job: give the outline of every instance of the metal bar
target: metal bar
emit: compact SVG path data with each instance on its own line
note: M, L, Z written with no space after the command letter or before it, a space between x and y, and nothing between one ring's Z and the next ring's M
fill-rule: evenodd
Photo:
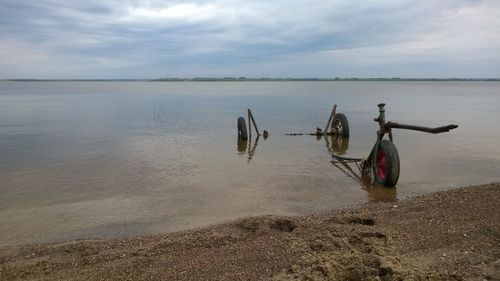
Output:
M349 160L331 160L332 163L355 163L355 164L361 161Z
M309 136L318 136L318 133L285 133L285 135L290 136L302 136L306 135ZM319 135L321 135L332 136L336 134L330 132L328 133L323 133Z
M258 136L260 134L256 123L254 119L253 115L250 109L248 109L248 112L249 116L251 119L254 125L255 129L257 133Z
M376 152L378 145L381 139L382 138L383 138L383 133L378 132L377 135L377 140L373 147L372 148L367 158L366 159L367 162L371 164L370 165L373 169L374 163L373 165L374 156ZM382 136L379 135L381 135L382 133Z
M327 122L327 124L323 132L326 133L327 133L328 129L329 129L330 125L334 118L336 113L336 109L337 105L335 104L332 110L329 118Z
M387 129L393 128L398 129L402 129L418 131L436 134L447 132L454 129L458 127L458 125L454 124L438 127L433 128L420 126L404 124L396 123L390 121L384 124L386 130Z
M357 161L355 162L354 162L360 172L362 172L362 168L361 167L358 163Z
M351 172L357 179L360 179L360 176L355 173L349 165L345 162L340 162L340 164L342 164L346 169L347 170Z
M350 177L355 180L359 180L360 179L359 176L354 173L354 176L350 174L341 167L334 162L331 162L334 166L345 174L349 177Z
M382 131L384 130L385 120L385 105L384 103L380 103L379 105L378 103L379 111L379 117L374 119L374 121L378 122L380 127L381 132Z
M250 109L248 109L247 112L248 119L249 129L249 137L251 140L251 134L252 130L250 116L251 116Z
M364 160L362 158L358 158L344 157L332 154L332 157L345 161L360 161Z

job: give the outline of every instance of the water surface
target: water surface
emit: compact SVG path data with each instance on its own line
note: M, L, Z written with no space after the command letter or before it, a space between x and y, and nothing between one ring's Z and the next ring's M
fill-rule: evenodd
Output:
M299 215L371 201L390 200L467 185L500 181L500 131L498 125L500 118L500 82L199 82L195 83L107 82L0 82L0 245L53 241L91 237L113 237L188 229L244 216L264 214ZM345 155L366 157L375 139L377 126L374 120L379 102L386 102L386 120L434 127L457 122L459 128L449 133L434 135L409 131L394 131L394 138L401 160L401 174L396 190L367 186L333 166L329 151L339 141L311 136L285 136L285 133L307 133L324 126L334 103L349 118L351 133ZM248 143L237 143L236 118L245 115L247 107L252 109L260 130L270 130L271 137Z

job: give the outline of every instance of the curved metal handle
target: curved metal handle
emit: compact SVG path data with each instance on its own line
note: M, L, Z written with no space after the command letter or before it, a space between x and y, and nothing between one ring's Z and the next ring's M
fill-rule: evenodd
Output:
M404 129L418 131L430 133L435 134L441 133L448 132L458 127L458 125L454 124L450 124L445 126L430 128L431 127L426 127L413 125L401 124L389 121L385 124L385 128L387 129L391 128L398 129Z

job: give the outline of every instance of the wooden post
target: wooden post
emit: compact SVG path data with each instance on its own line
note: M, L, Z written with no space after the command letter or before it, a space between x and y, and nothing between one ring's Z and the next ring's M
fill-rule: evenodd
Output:
M259 131L257 125L255 121L252 113L250 109L248 109L249 120L250 118L251 120L252 121L254 126L258 136L259 134L260 136ZM250 123L250 120L249 121Z
M332 118L333 120L336 113L336 109L337 105L335 104L332 110L331 114L329 118L326 126L323 132L326 134L327 133L329 128L332 121Z

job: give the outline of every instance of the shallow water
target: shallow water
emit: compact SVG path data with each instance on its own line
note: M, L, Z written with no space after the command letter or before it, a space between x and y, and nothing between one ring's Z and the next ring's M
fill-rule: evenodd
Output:
M299 215L370 201L391 200L466 185L500 181L500 128L500 82L199 82L195 83L99 82L0 82L0 245L52 241L91 237L113 237L188 229L244 216L264 214ZM351 134L345 155L366 157L375 139L377 126L372 120L377 115L379 102L386 102L386 118L391 121L435 127L457 122L459 128L449 133L434 135L410 131L394 130L394 139L401 161L401 175L396 189L367 186L330 164L332 144L340 141L312 136L286 136L285 133L308 133L324 127L334 102L349 119ZM236 142L236 118L246 115L246 108L251 108L260 130L271 131L269 139L260 138L245 144Z

